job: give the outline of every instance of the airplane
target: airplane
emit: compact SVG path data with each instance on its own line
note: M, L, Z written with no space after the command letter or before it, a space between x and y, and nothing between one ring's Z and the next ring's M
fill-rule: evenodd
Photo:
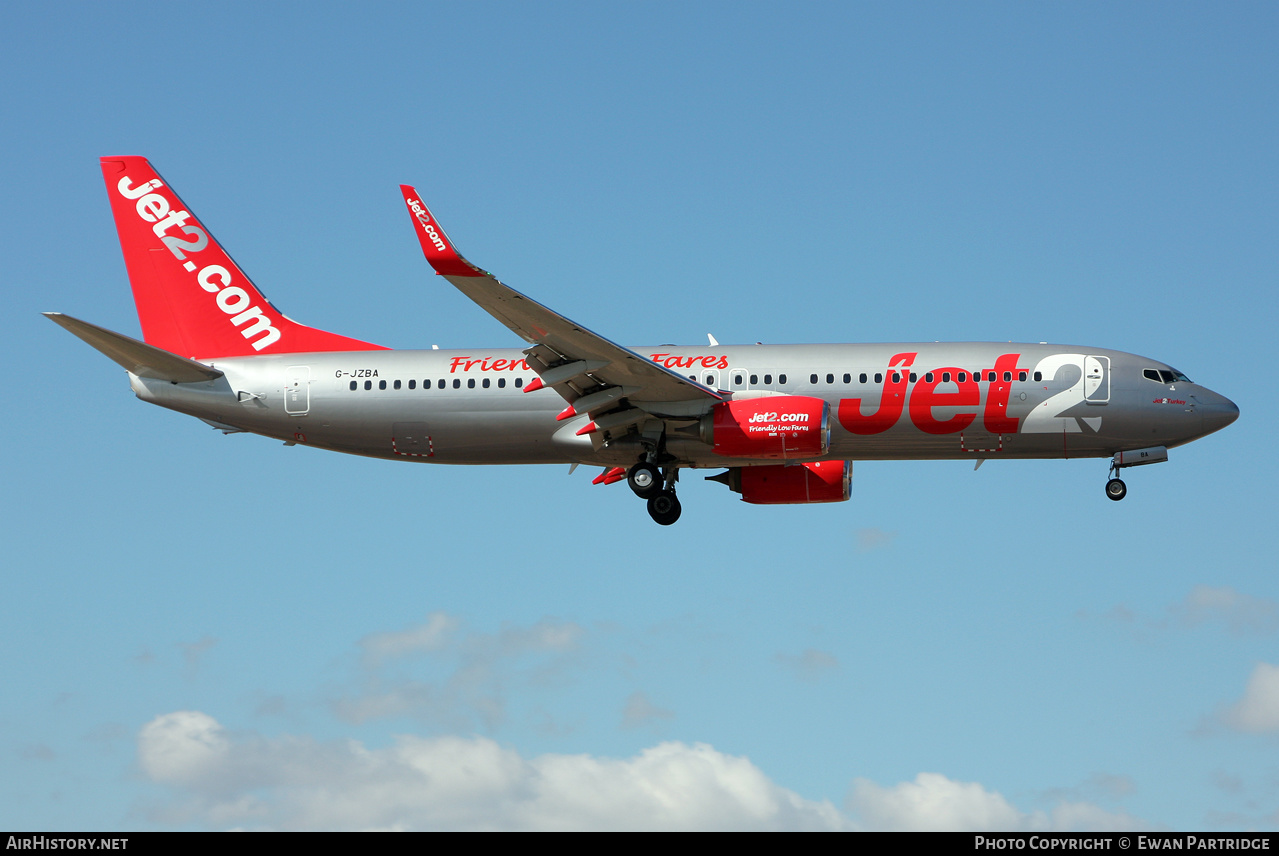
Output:
M528 344L524 349L396 350L302 325L277 311L145 157L102 157L101 165L143 334L141 341L57 312L45 315L123 367L138 399L193 416L226 433L252 432L293 444L392 460L448 464L585 464L601 467L594 484L626 482L658 524L672 525L682 513L676 490L681 469L724 468L711 477L753 504L826 503L850 499L853 460L988 459L1109 458L1105 496L1120 501L1127 493L1121 470L1168 460L1168 449L1218 431L1238 419L1238 406L1163 362L1110 349L1037 343L907 343L720 346L712 335L706 347L622 347L509 287L463 258L413 186L401 185L404 203L427 262L440 275Z

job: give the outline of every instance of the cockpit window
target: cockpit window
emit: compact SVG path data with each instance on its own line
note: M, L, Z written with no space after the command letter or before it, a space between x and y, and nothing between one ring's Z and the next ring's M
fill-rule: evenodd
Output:
M1182 373L1174 369L1145 369L1142 376L1147 379L1158 383L1171 384L1175 382L1193 383L1190 379Z

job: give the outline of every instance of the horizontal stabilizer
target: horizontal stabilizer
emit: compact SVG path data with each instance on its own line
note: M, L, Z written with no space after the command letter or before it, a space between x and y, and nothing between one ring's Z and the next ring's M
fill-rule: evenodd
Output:
M120 334L61 313L45 313L49 319L63 327L135 375L178 383L187 383L213 380L223 375L222 371Z

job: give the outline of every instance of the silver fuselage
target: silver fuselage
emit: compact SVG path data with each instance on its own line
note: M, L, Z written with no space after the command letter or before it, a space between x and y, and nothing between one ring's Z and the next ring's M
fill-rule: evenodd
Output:
M1171 368L1162 362L1118 351L1078 346L994 343L890 343L831 345L772 345L635 348L636 352L732 398L789 395L819 397L830 405L831 443L825 460L1108 457L1118 452L1156 446L1174 447L1227 426L1239 413L1227 398L1190 381L1165 382ZM523 389L534 377L520 350L478 349L469 351L395 350L289 354L203 360L225 373L215 381L181 384L129 375L139 398L230 428L340 452L408 461L457 464L632 463L641 449L633 432L582 436L577 433L591 418L584 414L556 421L566 402L550 388L524 394ZM718 467L777 462L721 457L697 435L695 412L685 420L667 420L666 449L684 467ZM1152 370L1165 372L1158 382L1142 375Z

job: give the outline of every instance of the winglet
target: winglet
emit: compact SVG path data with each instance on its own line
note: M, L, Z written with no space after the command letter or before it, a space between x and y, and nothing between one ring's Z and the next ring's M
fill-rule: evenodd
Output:
M427 260L438 274L448 276L485 276L486 272L473 265L459 254L443 229L433 217L416 189L408 185L401 185L401 190L413 222L415 231Z

